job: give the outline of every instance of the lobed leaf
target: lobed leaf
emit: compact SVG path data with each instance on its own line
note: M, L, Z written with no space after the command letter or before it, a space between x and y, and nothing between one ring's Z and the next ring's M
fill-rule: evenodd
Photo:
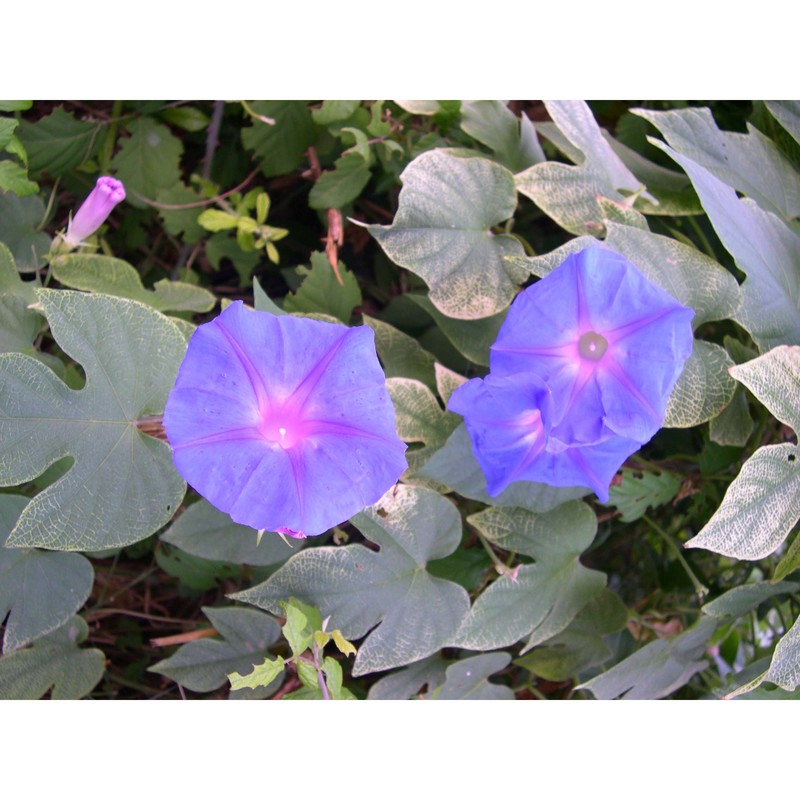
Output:
M523 652L561 632L590 600L605 587L606 575L580 565L578 557L591 544L596 532L596 520L591 510L584 503L572 502L544 514L535 514L522 508L490 508L469 517L468 521L496 546L532 557L537 563L524 564L501 576L476 599L453 641L454 645L475 650L488 650L512 645L524 637L529 636Z
M252 609L231 607L221 608L203 607L203 612L222 639L202 639L184 644L172 656L149 667L148 671L167 676L191 691L200 692L210 692L226 684L229 673L247 671L267 656L268 650L280 637L280 626L270 615ZM273 693L280 685L281 681L275 681L270 688Z
M0 658L0 700L15 699L36 700L50 691L52 700L79 699L90 693L101 679L104 672L104 654L98 649L82 649L78 646L88 637L89 628L82 618L74 616L63 626L39 639L29 648L15 651Z
M443 684L423 697L429 700L514 700L514 693L509 687L489 682L488 678L508 666L512 656L502 653L491 653L470 657L451 664L446 668L446 677Z
M692 181L711 222L721 241L747 276L741 288L742 304L735 317L751 334L761 349L766 350L781 344L800 344L800 235L777 216L761 209L751 200L738 198L735 191L688 157L653 139L653 144L660 147L684 168Z
M414 662L431 655L451 640L469 607L468 593L456 584L430 576L426 569L427 561L443 558L455 550L461 540L461 520L453 505L433 491L401 484L386 494L379 503L354 517L352 521L365 536L381 548L377 553L361 545L312 548L296 555L264 583L236 594L234 598L278 613L281 601L291 596L316 607L349 640L366 637L355 660L353 675L361 675Z
M7 546L75 550L99 550L133 543L153 533L172 517L182 498L186 486L173 468L169 446L140 432L134 423L141 417L162 411L186 347L180 330L159 313L135 301L63 290L40 289L36 291L58 345L85 368L87 385L78 392L67 387L51 370L28 356L14 354L0 355L0 436L4 444L0 460L0 485L12 486L34 479L53 463L69 456L74 462L67 472L29 502L7 542Z
M2 494L0 498L0 621L5 620L3 643L3 653L16 650L65 624L88 599L94 580L94 573L91 563L82 555L71 553L51 553L29 548L17 549L6 547L5 543L21 512L27 504L28 497Z

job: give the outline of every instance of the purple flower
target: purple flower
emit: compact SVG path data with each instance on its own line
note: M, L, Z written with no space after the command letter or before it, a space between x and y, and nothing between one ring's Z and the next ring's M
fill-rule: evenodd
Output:
M70 247L76 247L95 232L105 221L115 206L124 200L126 196L123 183L114 178L105 176L98 178L95 187L70 221L64 240Z
M198 327L190 341L174 387L168 399L163 420L177 469L192 487L237 523L296 536L318 535L379 500L406 468L405 445L396 435L394 411L376 355L373 332L367 327L349 328L343 325L249 310L238 300L211 322Z
M464 416L477 459L487 479L487 491L496 496L513 481L524 479L560 486L589 486L606 502L610 482L623 461L651 438L662 426L669 396L693 347L691 320L694 313L649 281L623 256L602 247L591 247L568 257L546 277L524 291L515 300L491 350L489 376L463 384L453 395L448 408Z

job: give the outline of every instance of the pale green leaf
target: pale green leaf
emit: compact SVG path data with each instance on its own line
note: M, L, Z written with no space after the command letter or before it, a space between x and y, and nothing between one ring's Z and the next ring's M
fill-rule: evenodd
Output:
M104 654L98 649L82 649L78 646L87 638L89 630L85 620L74 615L66 624L38 640L29 648L15 651L0 658L0 700L17 699L36 700L52 689L50 697L54 700L79 699L90 693L104 675Z
M363 320L375 333L376 349L387 377L403 377L418 380L430 388L434 388L435 384L434 365L435 359L419 345L418 341L383 321L364 315Z
M437 114L441 109L439 101L433 100L394 100L393 102L409 113L419 115L431 116Z
M207 209L198 216L197 222L203 228L211 232L215 232L234 229L238 227L241 216L217 209Z
M606 700L617 698L649 700L665 697L686 684L692 676L706 667L707 663L703 658L706 647L718 624L716 620L706 617L690 629L670 640L660 639L649 643L607 671L578 687L592 692L597 699Z
M404 700L418 697L423 687L432 692L444 683L447 664L438 653L427 658L391 673L381 678L371 685L367 696L367 700Z
M493 234L490 229L511 217L516 209L516 196L513 177L505 168L485 158L456 156L446 150L431 150L417 157L402 173L403 187L400 194L398 211L391 226L370 225L369 230L392 260L420 276L430 287L430 299L443 314L460 319L475 319L494 315L507 307L526 276L524 271L504 261L504 256L523 255L522 245L513 237Z
M749 406L746 394L741 386L738 386L730 403L715 417L709 423L709 436L711 441L722 446L732 446L743 447L749 439L754 427L754 423L750 415Z
M337 630L331 631L331 638L337 648L342 654L347 656L352 655L356 655L357 650L353 644L343 637L341 631Z
M212 309L216 301L215 297L207 290L195 285L163 279L155 283L153 291L144 287L138 272L129 264L123 260L101 255L75 255L58 256L51 264L53 276L61 283L72 288L93 292L98 292L139 301L160 311L187 311L204 312Z
M311 208L324 210L332 208L340 209L350 203L358 197L370 179L371 173L363 157L357 153L350 153L338 159L335 163L335 169L331 171L324 171L309 193L308 203Z
M284 299L283 307L286 312L290 312L326 314L346 324L351 320L353 308L361 304L362 295L356 279L343 262L339 261L338 268L344 285L339 283L333 269L324 253L316 252L311 254L311 268L297 267L296 273L304 279L296 293L287 295Z
M39 191L39 187L37 183L28 179L28 172L25 167L11 160L0 160L0 190L4 193L12 193L19 197L24 197L32 195Z
M469 607L468 593L455 583L432 577L426 570L427 562L445 557L455 550L461 539L461 519L453 505L433 491L400 484L377 503L351 520L367 538L379 545L380 553L358 544L339 547L321 547L308 549L295 556L265 582L251 589L236 594L235 598L278 613L281 600L293 596L315 606L349 641L368 635L360 647L353 669L355 676L414 662L434 653L451 640Z
M245 671L266 657L268 648L280 638L279 624L269 615L253 609L230 607L217 608L203 607L203 612L222 639L203 638L183 644L172 656L149 667L148 671L167 676L193 692L210 692L225 684L229 673ZM276 690L281 683L276 682L271 691Z
M500 652L474 656L451 664L447 667L445 681L441 686L425 695L423 699L434 700L514 700L513 690L504 685L489 682L488 678L508 666L512 657L507 653Z
M667 406L664 427L679 428L689 428L712 419L730 403L736 388L735 381L730 377L729 370L735 365L727 352L719 345L701 340L694 340L692 354L686 362L683 370L670 396Z
M609 491L609 505L618 508L622 522L632 522L642 517L649 507L657 508L670 502L680 489L681 481L675 476L666 471L660 473L642 472L625 468L621 470L621 483L612 485Z
M15 354L0 355L0 437L4 446L0 461L0 485L12 486L34 479L53 463L68 456L74 460L70 470L30 501L8 539L7 546L75 550L99 550L133 543L153 533L171 518L183 497L185 485L172 465L170 450L166 443L140 433L134 422L146 415L162 412L187 344L178 329L159 313L135 301L68 291L40 289L36 291L55 339L64 351L84 367L87 383L79 392L68 388L51 370L29 357Z
M127 126L131 137L121 140L119 151L111 161L117 176L125 185L128 202L137 207L142 208L147 206L137 195L149 200L155 200L160 189L167 189L174 186L180 182L179 162L183 151L183 146L180 140L173 135L167 127L156 122L150 117L140 117Z
M22 496L1 494L0 499L0 620L6 619L2 651L6 653L19 648L65 624L88 598L94 581L94 573L90 562L81 555L70 553L50 553L28 548L16 549L4 547L6 540L29 499Z
M732 367L729 373L737 380L744 384L770 412L775 417L793 429L796 433L800 433L800 346L780 346L751 361Z
M206 559L230 563L262 566L282 562L302 547L303 540L292 539L288 544L275 533L265 532L259 541L258 532L251 528L234 523L228 515L218 510L204 499L200 499L183 512L159 538L192 555Z
M90 157L97 143L97 136L101 127L99 122L87 122L78 120L59 106L48 115L32 123L23 120L20 125L18 135L27 152L29 169L33 172L46 172L53 176L61 176L83 163Z
M652 141L683 167L691 179L713 226L723 244L748 276L741 288L742 304L735 317L751 334L763 351L781 344L800 344L800 236L777 216L761 209L751 200L738 198L735 191L688 157L678 153L663 143Z
M670 146L733 188L755 200L764 210L773 212L788 220L800 214L800 178L790 162L780 151L774 143L749 124L747 134L719 130L709 108L687 108L665 111L635 109L631 112L648 120L660 131Z
M283 635L291 647L293 656L297 657L310 648L313 639L314 629L309 624L308 618L295 603L290 602L281 604L284 610L286 620L282 628Z
M519 172L534 164L545 161L545 156L536 136L534 125L524 113L519 118L502 102L496 100L465 102L461 108L462 117L461 128L472 137L491 149L500 163L514 173Z
M265 686L269 686L281 676L284 670L284 658L278 655L274 661L267 658L260 664L254 664L252 672L245 675L237 673L231 673L227 676L230 681L232 690L241 690L247 688L254 689L258 689Z
M584 606L606 585L606 575L580 565L578 558L594 539L597 525L593 512L583 503L573 502L543 514L535 514L522 508L490 508L469 517L468 522L475 527L491 542L501 548L533 557L536 563L522 565L496 579L475 601L452 644L474 650L489 650L512 645L524 637L530 636L523 652L561 632Z
M800 683L800 618L798 618L789 630L781 639L776 646L770 666L765 679L788 691L794 690Z
M719 508L700 532L686 543L685 547L699 547L740 559L757 560L771 554L785 539L800 517L800 447L785 443L760 448L743 466L741 472L730 485Z
M537 512L545 512L555 508L566 501L582 497L589 491L582 487L554 487L544 484L522 481L515 482L496 497L491 497L486 490L486 479L474 455L470 438L465 426L461 424L452 433L443 447L436 452L418 472L419 476L430 479L454 490L464 497L497 506L516 506Z
M268 177L290 173L304 161L306 149L316 141L316 133L306 101L286 100L258 101L248 104L254 113L273 118L275 125L269 125L254 118L252 126L242 128L242 141L246 149L253 150L260 161L263 174Z
M569 680L589 668L603 663L611 657L612 650L604 640L605 636L623 630L628 619L628 612L625 606L614 592L604 589L592 598L563 632L548 640L546 644L537 647L513 663L547 680L558 682Z

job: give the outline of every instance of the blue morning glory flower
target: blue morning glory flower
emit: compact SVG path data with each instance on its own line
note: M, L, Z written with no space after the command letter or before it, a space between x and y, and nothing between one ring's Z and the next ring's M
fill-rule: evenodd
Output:
M517 296L491 350L489 376L463 384L452 396L448 408L464 416L477 460L486 476L488 493L496 496L514 480L532 480L556 486L588 486L607 502L609 483L625 459L653 437L663 424L668 399L693 348L691 320L695 313L645 278L628 260L613 251L596 246L567 257L558 268Z
M396 435L394 411L375 349L373 332L366 326L354 328L302 318L251 311L237 300L213 321L196 328L165 409L163 421L177 470L194 489L239 524L296 536L319 535L379 500L406 468L405 445Z

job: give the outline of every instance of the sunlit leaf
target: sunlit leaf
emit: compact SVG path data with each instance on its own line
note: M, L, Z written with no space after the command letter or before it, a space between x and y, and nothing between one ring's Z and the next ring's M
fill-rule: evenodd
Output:
M456 156L446 150L431 150L417 157L403 172L398 211L391 226L370 225L369 230L393 261L419 275L430 287L430 300L444 315L461 319L475 319L494 315L508 306L526 275L522 270L504 261L503 256L523 254L522 245L513 237L493 234L490 229L513 216L517 203L513 176L501 166L485 158Z
M733 397L736 387L735 381L731 378L728 370L734 366L734 362L723 348L719 345L701 340L694 340L692 355L686 362L683 370L670 396L667 406L664 427L681 428L689 428L707 421L721 412L730 402Z

